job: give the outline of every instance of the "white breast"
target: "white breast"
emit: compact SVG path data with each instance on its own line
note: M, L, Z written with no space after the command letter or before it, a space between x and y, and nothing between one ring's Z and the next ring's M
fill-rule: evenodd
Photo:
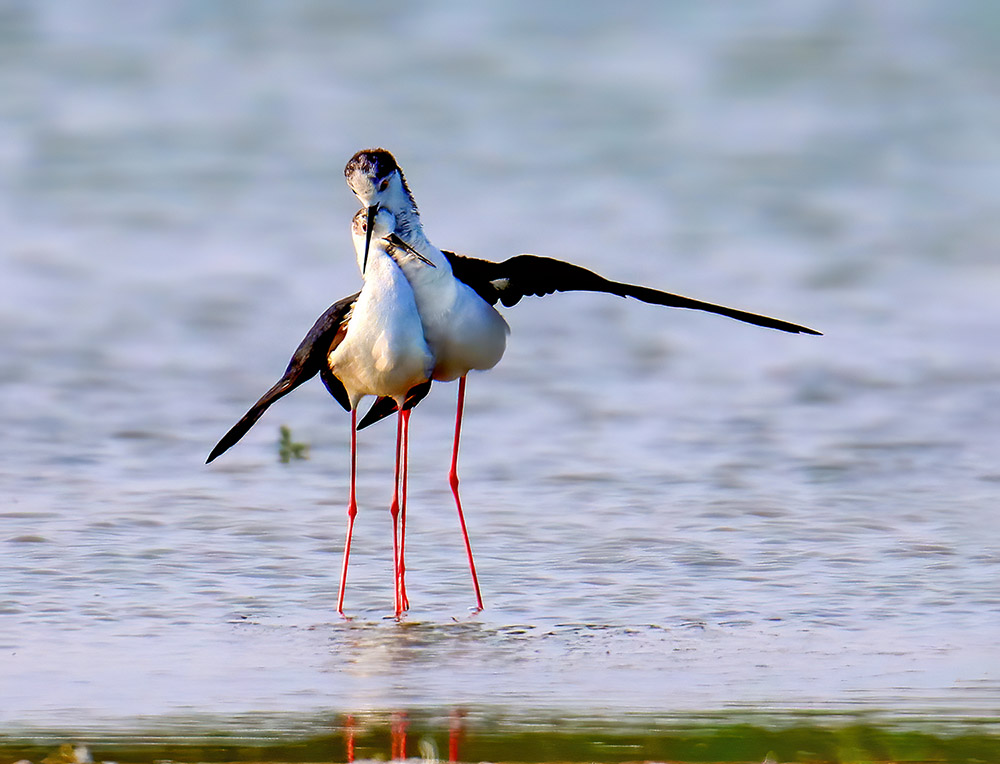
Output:
M353 310L344 339L329 355L330 368L344 385L354 408L364 395L389 396L401 403L410 388L429 379L434 367L434 357L426 340L412 289L399 267L384 251L371 251L369 257L364 286Z
M422 255L427 254L436 267L431 267L414 258L402 261L401 266L412 288L427 342L435 356L434 380L447 381L463 376L469 371L490 369L498 363L505 350L509 327L501 315L469 287L455 278L447 261L439 251L428 252L420 251Z

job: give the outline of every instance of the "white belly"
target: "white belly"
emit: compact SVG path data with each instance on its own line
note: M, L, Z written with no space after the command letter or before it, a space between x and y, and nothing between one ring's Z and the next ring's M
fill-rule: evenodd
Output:
M491 306L480 298L471 288L459 283L457 297L450 309L436 316L433 322L424 321L428 342L434 350L436 360L433 375L434 380L447 381L463 376L471 370L486 370L496 365L505 352L506 340L509 328L502 316Z

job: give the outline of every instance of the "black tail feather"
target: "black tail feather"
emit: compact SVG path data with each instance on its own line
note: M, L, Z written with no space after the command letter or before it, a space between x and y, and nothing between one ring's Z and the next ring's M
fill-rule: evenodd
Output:
M206 464L211 462L238 442L253 426L270 406L274 402L282 397L298 386L292 378L285 376L277 383L254 404L250 409L219 441L206 460Z

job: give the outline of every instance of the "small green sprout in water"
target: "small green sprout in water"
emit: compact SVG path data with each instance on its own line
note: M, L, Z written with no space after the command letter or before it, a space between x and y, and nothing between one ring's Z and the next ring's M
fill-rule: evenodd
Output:
M65 743L60 745L59 749L43 759L41 764L90 764L93 760L88 749L84 745L75 746Z
M288 463L294 459L308 459L309 445L305 443L292 442L291 429L283 424L280 428L279 453L279 458L282 463Z

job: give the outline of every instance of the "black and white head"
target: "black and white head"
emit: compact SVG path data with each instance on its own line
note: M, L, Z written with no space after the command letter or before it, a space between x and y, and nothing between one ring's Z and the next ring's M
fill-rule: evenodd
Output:
M345 177L349 186L356 195L368 217L368 224L371 229L377 209L389 210L395 217L397 232L407 239L414 228L419 229L419 214L402 172L392 154L385 149L374 148L359 151L350 159L345 167ZM367 244L364 255L367 260Z
M348 162L345 168L345 177L349 186L358 198L364 208L378 206L389 210L399 217L418 211L401 170L391 153L381 148L360 150Z

